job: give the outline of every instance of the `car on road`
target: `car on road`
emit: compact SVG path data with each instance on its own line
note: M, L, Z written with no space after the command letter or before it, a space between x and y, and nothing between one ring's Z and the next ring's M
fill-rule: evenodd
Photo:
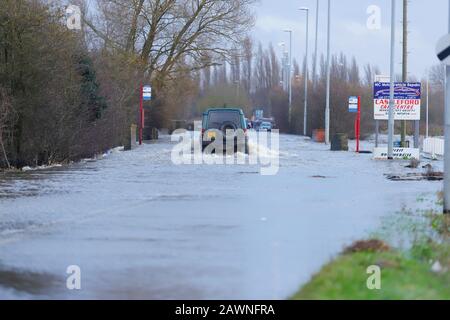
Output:
M201 136L202 144L202 150L205 151L205 149L219 137L223 137L223 149L226 150L227 140L232 139L233 141L234 152L241 151L241 150L248 154L248 146L247 125L243 111L239 108L212 108L203 113L202 130Z
M272 130L272 124L269 122L262 122L259 126L258 130L261 131L266 131L271 132Z

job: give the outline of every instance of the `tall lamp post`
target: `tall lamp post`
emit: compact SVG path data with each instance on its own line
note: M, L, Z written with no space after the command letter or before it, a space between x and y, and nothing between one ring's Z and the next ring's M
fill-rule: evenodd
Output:
M394 119L394 113L395 103L394 99L395 87L395 28L396 24L395 23L396 4L396 0L391 0L391 39L390 74L390 92L389 107L388 130L388 159L393 161L393 144L394 124L395 126Z
M278 44L281 48L282 50L282 81L280 81L281 86L282 84L283 91L287 92L287 87L286 66L287 65L286 58L286 46L284 42L282 42Z
M318 45L318 37L319 17L319 0L316 0L316 19L315 24L316 22L315 29L315 50L314 54L313 71L313 81L314 85L316 84L317 72L317 65Z
M303 135L306 136L307 134L307 123L308 101L308 66L308 52L309 30L309 8L305 7L302 7L298 9L301 11L305 11L306 13L306 42L305 46L306 50L305 59L305 71L304 80L305 84L304 95L304 118L303 131Z
M445 79L446 83L445 106L445 140L444 163L444 214L450 214L450 68L447 64L446 69L446 74ZM449 22L448 31L450 34L450 0L449 3Z
M288 81L289 101L289 125L291 128L292 116L292 30L287 29L283 31L289 33L289 64Z
M426 102L426 138L430 137L429 136L429 70L427 70L426 87L426 97L427 95Z
M330 142L330 93L331 71L331 50L330 46L331 28L331 5L330 0L328 0L328 12L327 35L327 77L326 94L326 98L325 121L325 143L328 145Z

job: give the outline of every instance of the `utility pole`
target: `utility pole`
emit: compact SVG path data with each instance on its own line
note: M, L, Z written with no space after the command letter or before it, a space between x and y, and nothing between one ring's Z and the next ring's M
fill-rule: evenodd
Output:
M307 125L308 103L308 71L309 67L308 62L308 57L309 51L308 53L309 31L309 8L304 7L299 9L299 10L307 12L306 13L306 41L305 48L306 46L305 62L304 89L304 116L303 131L303 135L307 137Z
M429 136L429 70L427 70L426 87L426 97L427 95L426 102L426 138L430 137Z
M388 132L388 159L393 161L393 146L394 124L395 126L394 117L394 113L395 103L394 99L395 87L395 45L396 13L395 15L396 9L396 0L391 0L391 46L390 69L390 92L389 109Z
M285 32L289 33L289 39L290 43L289 48L289 59L288 66L289 64L288 80L289 100L289 125L291 129L292 127L292 30L285 30Z
M318 45L318 37L319 17L319 0L316 0L316 19L315 24L316 22L315 29L315 50L314 54L313 71L313 82L314 86L316 84L317 74L317 65Z
M325 121L325 143L328 145L330 142L330 99L331 65L331 54L330 50L331 50L330 44L331 30L331 5L330 0L328 0L328 14L327 37L327 77L326 94L326 98Z
M418 120L416 120L412 123L414 123L414 148L420 148L420 121ZM408 24L408 16L407 12L408 8L407 8L409 0L404 0L404 6L406 6L406 9L403 10L406 12L406 16L404 19ZM408 37L407 34L406 37ZM404 22L405 24L405 21Z
M447 64L446 69L446 81L445 118L445 132L444 171L444 214L450 214L450 68ZM449 3L449 18L448 32L450 35L450 0Z
M287 92L287 78L286 76L287 72L286 73L287 66L287 60L286 46L284 42L282 42L278 44L282 49L282 87L284 92Z
M403 42L402 73L402 81L407 83L408 79L408 0L403 0ZM406 148L406 125L407 123L405 119L401 123L401 143L402 147Z

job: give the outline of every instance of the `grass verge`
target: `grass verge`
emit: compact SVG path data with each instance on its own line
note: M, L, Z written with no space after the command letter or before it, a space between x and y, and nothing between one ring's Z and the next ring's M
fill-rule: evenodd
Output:
M404 211L395 217L395 221L403 221L399 224L392 224L392 220L384 222L389 226L389 232L384 232L384 241L402 232L408 234L408 245L402 248L392 248L386 243L380 240L359 241L348 248L333 261L325 266L304 286L291 298L297 300L413 300L417 299L432 300L450 300L450 218L430 211L417 213ZM368 290L367 282L372 273L368 273L368 266L378 266L381 271L381 290Z

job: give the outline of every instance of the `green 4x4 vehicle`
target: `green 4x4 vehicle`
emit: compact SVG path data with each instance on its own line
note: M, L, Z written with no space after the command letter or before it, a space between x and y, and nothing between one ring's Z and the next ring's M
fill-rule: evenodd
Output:
M226 151L228 141L228 146L232 145L234 148L234 152L244 152L248 154L248 144L247 125L244 113L241 108L213 108L215 109L210 109L203 113L202 130L201 134L202 146L203 152L211 144L215 142L218 139L223 138L223 150ZM219 144L215 144L216 147Z

